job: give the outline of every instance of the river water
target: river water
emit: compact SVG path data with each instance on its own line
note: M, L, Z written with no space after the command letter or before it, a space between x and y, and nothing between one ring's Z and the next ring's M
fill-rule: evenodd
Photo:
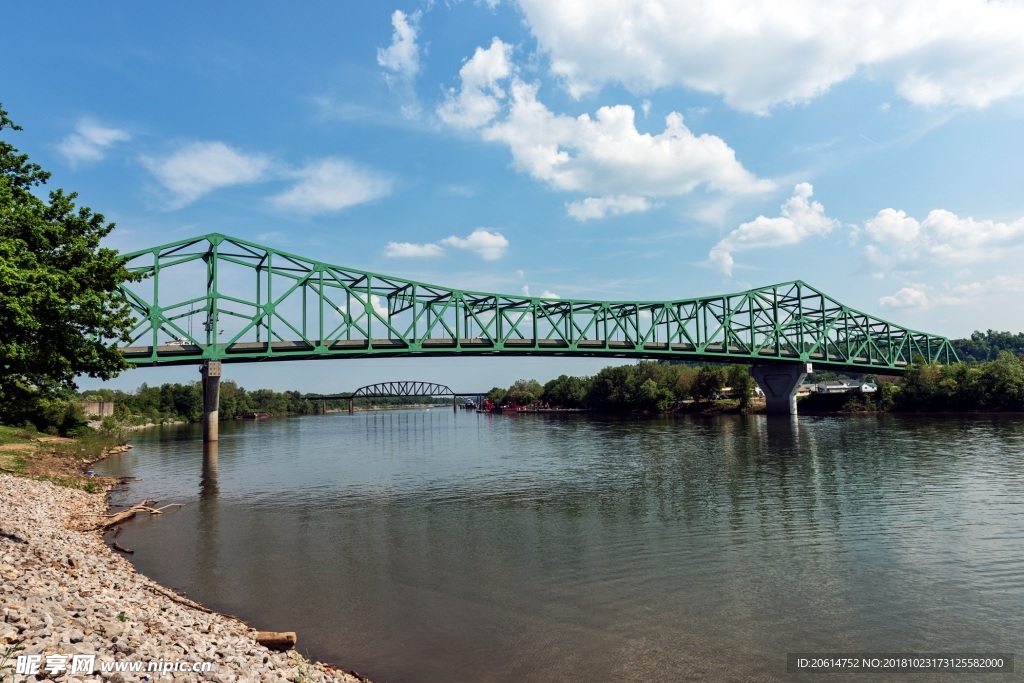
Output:
M822 681L830 677L786 674L787 652L1024 652L1024 416L699 417L612 419L583 416L497 416L438 408L297 417L221 425L221 440L207 456L196 427L160 428L132 435L135 449L97 464L98 473L141 478L114 499L126 505L147 497L186 506L125 524L119 543L136 551L131 559L143 573L218 610L239 616L260 630L297 630L300 651L384 683L431 683L437 681ZM969 680L961 675L912 674L906 680ZM857 680L894 680L894 676L861 675Z

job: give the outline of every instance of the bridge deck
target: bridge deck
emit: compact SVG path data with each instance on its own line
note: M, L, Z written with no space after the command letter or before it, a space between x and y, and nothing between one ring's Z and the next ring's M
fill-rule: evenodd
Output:
M572 355L691 360L714 360L718 358L735 362L808 361L864 372L876 367L880 370L894 370L882 360L863 357L850 358L821 352L801 354L790 348L766 348L753 355L740 346L710 343L701 349L687 343L648 342L641 344L625 341L582 340L573 344L554 339L507 339L498 344L489 339L474 337L470 338L436 338L413 340L386 338L367 340L324 340L321 345L303 341L243 342L220 346L218 355L223 362L251 362L255 360L301 360L319 358L365 357L369 355L399 355L426 356L448 354L481 355L503 352L530 352L534 355ZM138 346L121 349L126 358L135 365L166 364L195 364L208 357L201 346L168 344L156 346Z
M915 358L946 363L957 361L949 339L906 328L854 309L799 280L730 293L659 301L611 301L547 298L463 290L329 264L216 232L127 254L128 268L144 278L120 287L137 320L124 353L136 365L197 363L207 360L246 362L313 358L445 355L576 355L764 364L799 361L864 372L900 372ZM171 338L187 343L143 346Z

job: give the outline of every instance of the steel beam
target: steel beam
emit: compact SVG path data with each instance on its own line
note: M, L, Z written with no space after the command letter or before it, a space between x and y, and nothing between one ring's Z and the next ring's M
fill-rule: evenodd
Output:
M183 364L213 360L228 362L346 357L351 358L426 355L546 355L672 359L760 365L787 362L813 363L827 369L867 372L900 373L920 355L925 361L947 363L959 360L947 338L911 330L851 308L801 281L786 282L735 293L669 301L618 302L544 298L459 290L325 263L216 233L125 255L129 269L150 279L120 287L137 317L131 340L122 350L127 360L138 365Z

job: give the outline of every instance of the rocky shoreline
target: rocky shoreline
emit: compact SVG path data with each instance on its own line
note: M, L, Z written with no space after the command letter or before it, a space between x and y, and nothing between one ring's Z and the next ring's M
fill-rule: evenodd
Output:
M0 474L0 683L45 680L68 682L112 681L327 682L357 683L366 679L307 660L295 652L274 652L256 643L256 631L236 619L209 611L139 574L132 564L109 549L97 531L89 531L106 512L105 497L30 479ZM16 673L19 654L23 665L37 663L39 675ZM154 662L162 671L146 670ZM40 655L32 661L25 655ZM142 667L136 673L128 666Z

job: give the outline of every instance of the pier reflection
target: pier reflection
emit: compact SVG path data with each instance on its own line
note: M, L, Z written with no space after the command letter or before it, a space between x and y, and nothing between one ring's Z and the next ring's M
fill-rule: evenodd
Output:
M211 442L204 442L203 447L203 455L202 476L200 486L200 498L213 498L217 496L219 492L218 477L218 462L219 444L216 440Z

